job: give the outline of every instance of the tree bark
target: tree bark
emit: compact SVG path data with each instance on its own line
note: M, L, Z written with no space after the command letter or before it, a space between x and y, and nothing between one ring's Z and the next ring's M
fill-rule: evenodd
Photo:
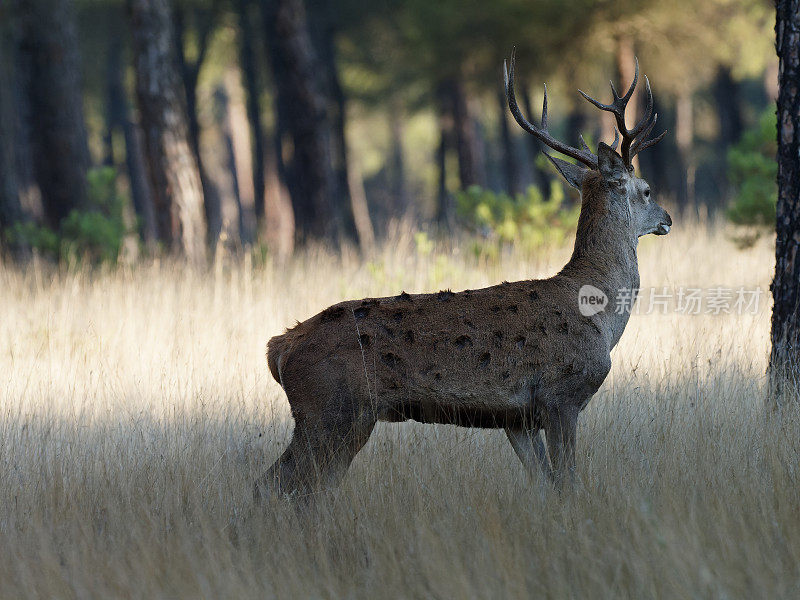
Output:
M533 173L534 184L539 188L543 195L548 195L551 178L545 170L539 167L537 162L542 150L541 142L534 136L526 133L525 137L528 142L529 159ZM521 86L520 91L524 108L530 119L536 114L533 109L530 93L526 86Z
M25 96L30 116L29 124L33 169L40 190L47 224L57 230L62 220L74 209L85 207L87 196L87 173L90 163L80 81L80 66L72 1L68 0L21 0L19 4L21 11L21 33L20 48L21 60L27 67Z
M693 100L691 91L685 90L678 95L676 106L676 119L675 136L680 162L680 167L678 187L678 202L681 213L685 214L690 207L694 208L695 216L700 215L695 199L694 179L695 167L693 153L693 138L694 134L693 113Z
M318 66L320 89L324 97L326 106L325 117L330 135L329 139L332 175L332 203L340 229L339 234L349 241L368 242L369 232L359 230L353 202L358 200L353 198L351 192L351 183L359 177L350 177L348 152L346 137L347 102L340 80L336 62L335 25L333 11L330 0L311 3L310 22L311 39L315 47L315 55L319 57ZM358 210L366 210L366 204L358 206Z
M318 64L310 38L305 10L301 0L263 0L264 20L275 87L278 119L278 131L286 134L280 136L281 152L284 156L288 187L291 196L299 241L304 242L314 239L334 241L338 226L332 204L332 187L329 148L329 134L325 120L325 99L319 88L316 72Z
M156 239L155 217L152 202L152 192L150 188L142 153L141 135L136 124L132 120L123 78L124 73L123 54L123 46L121 32L112 28L110 34L106 76L106 131L104 135L104 164L108 166L117 166L117 158L114 154L113 141L114 133L121 129L125 143L125 164L134 211L137 217L140 237L146 246L152 246Z
M773 307L771 337L772 345L769 367L771 399L776 405L787 399L798 400L798 352L800 345L800 240L797 234L800 229L800 164L797 159L800 149L800 52L800 4L799 0L781 0L776 3L776 38L779 63L779 93L777 103L778 127L777 135L778 149L778 188L776 234L776 260L775 275L772 283Z
M404 148L404 127L401 107L398 102L393 102L390 108L389 122L391 135L391 143L389 159L392 199L395 204L397 213L402 217L409 215L412 211L406 183Z
M157 217L157 229L159 238L170 250L182 252L193 262L200 263L206 258L205 230L202 186L188 131L184 93L178 69L170 11L166 0L127 0L133 31L133 42L137 97L146 150L147 165Z
M503 168L505 179L505 189L510 195L515 195L521 191L520 186L519 164L515 150L513 136L510 129L507 116L506 95L499 89L497 94L499 111L498 116L502 148Z
M465 189L473 185L485 185L481 161L480 146L474 120L470 112L466 93L463 83L457 79L448 83L451 95L453 122L461 188Z
M260 88L258 80L258 71L255 52L255 43L256 33L251 9L252 5L252 0L237 0L237 8L239 28L239 54L242 73L242 81L245 92L247 116L249 121L252 152L252 176L254 192L254 209L258 232L263 227L265 214L265 136L259 100L260 94Z
M196 34L198 51L197 56L193 61L189 61L185 53L184 40L186 33L186 15L184 9L178 4L173 17L178 63L184 88L189 139L195 157L203 191L204 202L203 206L207 225L207 235L210 246L214 247L220 235L222 227L222 210L220 192L208 174L201 151L200 142L201 129L197 105L197 88L200 72L207 53L209 40L216 18L217 2L213 2L209 14L203 15L197 28Z
M15 155L15 143L17 139L17 110L15 70L17 38L17 22L8 4L0 8L0 243L6 244L6 228L23 219L23 215Z

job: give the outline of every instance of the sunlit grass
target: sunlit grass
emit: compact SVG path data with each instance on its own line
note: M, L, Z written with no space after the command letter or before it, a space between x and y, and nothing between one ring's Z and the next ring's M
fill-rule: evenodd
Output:
M763 400L769 326L769 284L773 262L770 239L739 251L724 233L677 225L668 237L641 240L642 287L760 287L764 292L756 315L635 314L613 357L612 373L580 419L578 484L563 497L527 478L502 433L413 424L381 425L357 458L341 490L324 494L303 518L279 502L258 508L252 501L252 482L284 448L292 427L284 394L268 375L264 354L267 338L343 298L465 288L552 274L569 256L569 247L525 257L509 249L492 261L477 259L467 246L422 248L410 234L399 235L369 260L312 250L286 265L223 261L205 274L168 262L98 273L60 272L34 265L25 271L0 268L0 597L205 597L209 598L316 597L796 597L800 591L800 416L790 410L780 422L764 413Z

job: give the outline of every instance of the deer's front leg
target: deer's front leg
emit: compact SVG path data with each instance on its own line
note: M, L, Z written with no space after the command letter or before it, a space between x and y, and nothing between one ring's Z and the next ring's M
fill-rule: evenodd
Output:
M563 484L564 476L574 477L576 462L575 448L576 442L577 417L580 409L574 405L557 405L547 409L544 421L544 428L548 449L554 472L555 484L560 488Z

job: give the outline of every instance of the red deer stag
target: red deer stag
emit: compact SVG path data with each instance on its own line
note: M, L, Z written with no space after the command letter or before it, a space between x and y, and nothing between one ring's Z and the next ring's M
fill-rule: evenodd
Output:
M618 130L613 146L600 143L595 156L581 138L582 148L571 147L553 138L548 130L546 87L540 127L529 122L521 112L514 94L514 55L505 82L508 105L518 125L552 149L575 160L575 164L547 155L568 183L581 191L582 205L572 257L559 273L547 279L505 283L483 289L398 296L340 302L268 341L268 369L287 394L295 424L291 444L255 486L257 497L269 489L284 494L308 494L320 486L337 485L378 421L434 423L504 429L515 452L530 472L541 469L558 482L574 469L577 416L606 378L611 366L610 353L621 337L630 313L605 304L638 287L637 238L647 234L667 235L672 223L669 214L656 203L647 182L635 176L631 160L640 151L658 142L663 136L647 139L656 121L651 90L646 78L646 110L631 130L626 127L624 113L638 80L638 60L633 83L621 98L612 85L613 103L605 105L580 92L595 107L614 114ZM578 297L589 289L599 300L590 310L582 310ZM539 434L541 429L546 435L547 451Z

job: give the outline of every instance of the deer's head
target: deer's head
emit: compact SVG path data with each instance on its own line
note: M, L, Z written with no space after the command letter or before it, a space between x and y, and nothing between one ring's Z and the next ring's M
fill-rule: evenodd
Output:
M653 114L653 99L649 82L645 76L647 106L641 119L629 130L625 123L625 110L638 82L639 69L637 60L633 82L624 96L619 96L612 82L613 100L611 104L603 104L579 90L584 98L599 109L610 112L614 115L617 125L613 145L600 142L597 154L593 154L581 136L581 148L571 147L552 137L547 128L547 91L545 86L541 125L537 126L529 122L522 113L517 103L514 92L514 71L515 59L512 53L510 70L505 70L505 83L507 99L512 115L522 128L533 135L550 148L577 161L573 163L545 154L569 184L583 192L584 183L590 180L595 188L599 177L602 183L604 208L629 226L632 232L638 237L651 233L665 236L670 230L672 220L668 213L656 203L648 183L635 175L632 160L639 152L658 143L665 136L666 131L651 139L647 139L657 120L657 114Z

